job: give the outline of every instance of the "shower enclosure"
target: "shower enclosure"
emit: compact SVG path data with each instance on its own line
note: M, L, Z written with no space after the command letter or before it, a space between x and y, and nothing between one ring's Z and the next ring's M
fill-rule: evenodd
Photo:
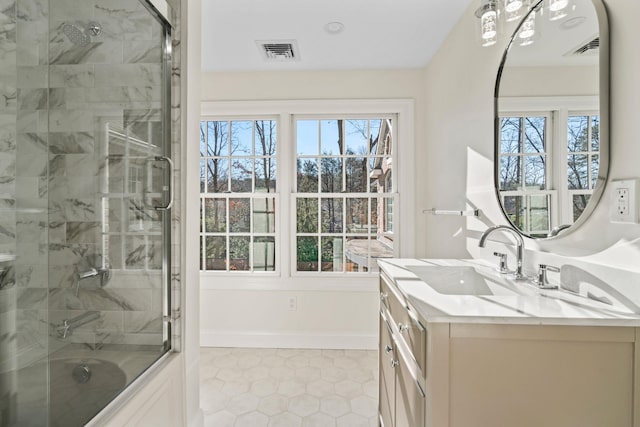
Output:
M171 25L165 0L0 0L0 426L81 426L88 422L145 370L170 350L170 246L173 165L170 158L171 60Z

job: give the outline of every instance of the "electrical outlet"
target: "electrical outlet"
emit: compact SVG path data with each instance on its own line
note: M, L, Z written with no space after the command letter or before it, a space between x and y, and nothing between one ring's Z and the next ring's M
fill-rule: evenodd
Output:
M289 297L288 300L288 309L291 311L293 311L297 310L297 298L295 297Z
M637 203L638 199L638 191L639 187L637 179L630 179L628 180L624 180L612 181L613 190L611 198L610 217L612 222L633 223L638 223L638 207Z

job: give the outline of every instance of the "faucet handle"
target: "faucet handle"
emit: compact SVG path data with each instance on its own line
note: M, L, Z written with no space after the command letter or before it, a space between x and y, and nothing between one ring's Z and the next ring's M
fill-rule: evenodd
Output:
M507 263L507 255L506 253L494 252L493 255L499 258L499 266L497 270L501 273L505 274L511 272L508 270Z
M556 272L560 272L560 268L544 264L539 264L537 277L533 282L541 289L558 289L558 286L556 285L549 284L547 277L547 272L549 271Z

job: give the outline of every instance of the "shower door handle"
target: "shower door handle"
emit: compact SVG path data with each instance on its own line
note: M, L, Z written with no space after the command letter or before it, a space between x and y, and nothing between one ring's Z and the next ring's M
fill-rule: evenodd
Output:
M152 158L155 161L162 161L166 162L169 168L169 176L168 185L169 199L168 203L164 206L154 206L155 211L164 211L168 210L172 207L174 200L173 182L174 170L174 164L170 158L165 156L156 156Z

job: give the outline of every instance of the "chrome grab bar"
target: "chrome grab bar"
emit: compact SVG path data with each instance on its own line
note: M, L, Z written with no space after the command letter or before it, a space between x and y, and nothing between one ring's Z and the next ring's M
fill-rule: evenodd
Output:
M172 207L174 200L173 178L174 174L174 163L169 157L165 156L155 156L152 160L159 161L163 161L167 163L169 167L169 179L168 184L169 198L169 202L164 206L159 206L153 208L157 211L167 211Z

